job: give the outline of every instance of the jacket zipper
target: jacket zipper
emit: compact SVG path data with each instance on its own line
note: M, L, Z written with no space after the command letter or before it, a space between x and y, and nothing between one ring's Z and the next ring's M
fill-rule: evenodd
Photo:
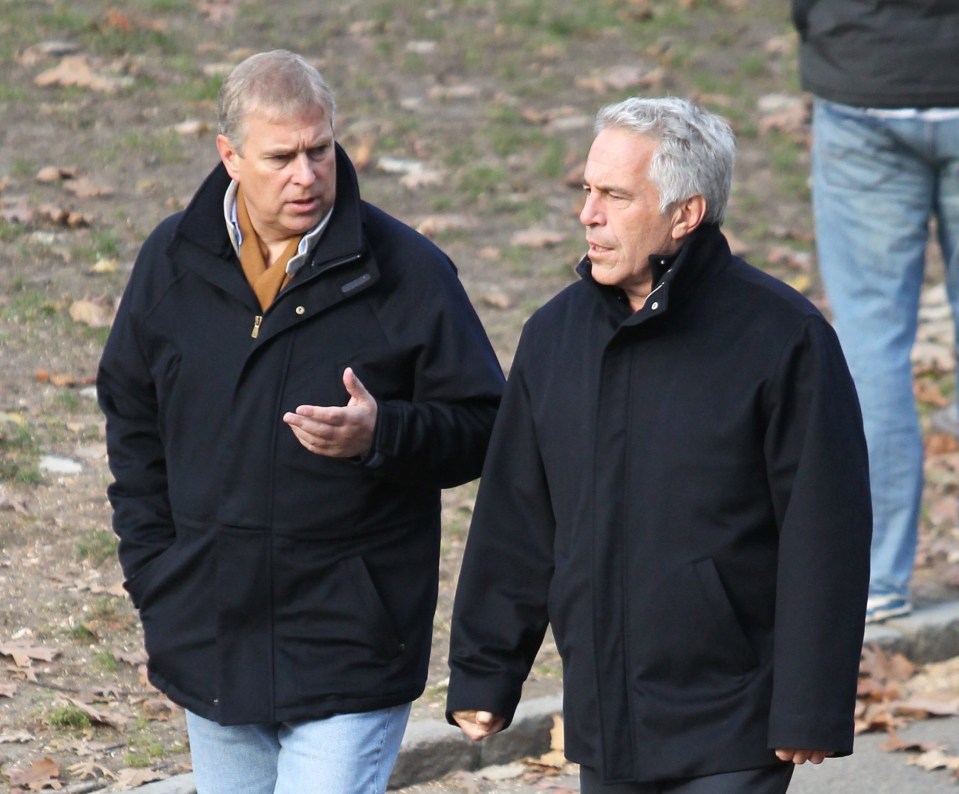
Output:
M324 272L360 259L363 253L359 253L336 260L323 266L315 275ZM263 315L256 315L251 333L251 338L257 339L263 319Z

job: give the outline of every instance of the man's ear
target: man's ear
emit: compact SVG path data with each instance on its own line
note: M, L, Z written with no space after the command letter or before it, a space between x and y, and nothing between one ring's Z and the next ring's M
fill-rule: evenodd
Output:
M692 233L702 222L706 214L707 204L704 196L696 194L679 203L673 210L673 223L671 235L674 240L682 239Z
M218 134L215 143L221 160L231 178L236 178L237 172L236 161L239 155L235 148L228 138L222 134Z

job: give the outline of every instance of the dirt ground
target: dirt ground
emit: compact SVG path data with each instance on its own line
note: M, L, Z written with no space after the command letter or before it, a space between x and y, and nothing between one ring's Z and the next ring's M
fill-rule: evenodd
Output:
M525 0L448 0L433 3L350 0L336 4L289 2L278 8L234 0L142 0L110 8L92 0L0 0L0 354L0 789L90 791L110 785L133 785L189 768L181 713L145 683L138 619L121 587L105 491L110 476L92 380L111 314L143 238L162 217L182 207L214 162L215 92L224 71L251 51L286 46L315 60L338 92L337 136L360 166L363 195L432 237L451 254L507 370L522 323L532 310L569 280L582 251L579 178L598 106L634 93L690 95L731 118L741 148L727 230L737 252L802 290L827 311L816 274L808 202L808 109L795 77L795 43L784 4L773 0L591 0L570 4ZM959 454L951 437L929 432L929 481L916 583L918 602L957 597ZM476 486L447 491L442 581L429 686L414 715L437 717L442 713L449 609ZM955 390L951 339L933 300L917 370L924 417L943 406ZM559 690L559 657L547 642L528 686L530 696ZM933 251L929 289L938 281Z

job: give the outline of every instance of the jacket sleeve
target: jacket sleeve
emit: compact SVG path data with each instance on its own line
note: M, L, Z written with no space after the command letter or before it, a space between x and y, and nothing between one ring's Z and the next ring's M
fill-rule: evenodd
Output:
M801 39L805 40L808 24L808 17L813 7L818 0L791 0L791 17L794 25Z
M119 537L119 558L127 583L151 560L171 545L175 536L168 493L166 463L159 427L156 393L150 368L138 340L137 326L130 305L137 301L137 280L134 275L127 287L98 366L97 389L99 404L106 418L106 435L109 463L114 480L108 488L108 496L113 508L113 529ZM131 590L135 605L137 601L136 594Z
M392 319L398 337L404 333L403 328L412 325L422 329L422 336L410 345L417 350L412 367L411 400L379 400L373 446L365 462L378 469L383 478L414 487L452 487L477 478L481 471L504 384L503 372L479 319L450 263L444 261L426 292L396 301L396 310L403 314Z
M524 684L541 645L548 622L547 597L553 573L555 521L520 360L524 352L522 339L494 430L480 486L456 592L452 618L449 659L451 672L446 717L452 723L451 712L466 709L489 710L511 722Z
M822 317L808 317L783 352L775 381L768 393L768 419L765 450L770 491L780 533L775 620L774 685L769 724L769 748L826 749L842 755L852 752L855 702L868 586L872 518L867 455L858 399L835 333Z

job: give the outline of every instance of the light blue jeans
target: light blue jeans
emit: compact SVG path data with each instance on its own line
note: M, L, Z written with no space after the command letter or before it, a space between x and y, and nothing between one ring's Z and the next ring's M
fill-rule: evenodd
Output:
M385 710L341 715L314 721L258 725L223 726L187 711L186 718L197 794L303 794L308 791L329 794L383 794L399 751L411 707L407 704Z
M935 218L938 240L946 265L946 281L954 322L959 310L959 119L928 121L919 119L879 118L859 109L818 100L814 101L812 180L813 204L819 263L835 326L860 396L868 448L874 517L871 562L870 596L895 595L908 596L915 555L923 481L923 447L913 390L910 354L916 334L930 219Z

